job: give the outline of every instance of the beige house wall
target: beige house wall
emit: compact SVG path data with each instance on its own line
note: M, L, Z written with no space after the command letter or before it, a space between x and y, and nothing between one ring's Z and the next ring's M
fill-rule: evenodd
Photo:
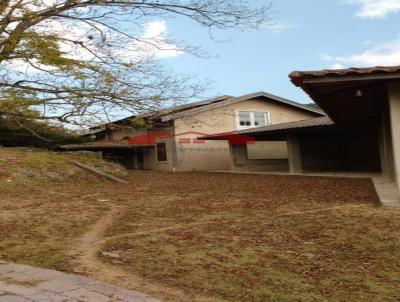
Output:
M144 168L166 171L170 171L174 169L179 171L196 170L216 170L241 169L259 169L259 164L261 160L247 160L247 153L241 153L237 168L232 160L230 152L230 147L228 141L208 141L200 142L195 140L200 136L240 130L237 124L237 111L268 112L271 124L275 124L306 119L311 118L316 116L316 114L272 101L266 98L261 97L255 99L243 101L222 107L209 110L193 115L175 119L173 127L152 129L151 131L164 133L171 136L170 137L158 139L156 143L165 142L167 151L167 161L159 162L157 159L157 150L156 146L145 150L144 155ZM112 140L120 140L127 136L147 134L147 129L134 130L136 131L120 130L112 130ZM286 154L280 159L276 159L270 162L264 160L267 166L273 169L278 169L283 170L287 169L287 152L282 152ZM259 149L261 158L263 150Z
M182 170L241 170L256 171L266 169L283 171L288 169L287 160L287 152L283 151L282 159L276 159L270 160L266 159L254 160L248 159L246 146L230 146L227 141L208 141L203 144L197 144L185 145L179 144L179 134L186 133L185 137L194 138L203 135L208 135L241 130L237 124L237 111L269 112L270 124L276 124L307 119L316 117L315 113L300 110L293 107L272 101L266 98L261 97L251 100L247 100L222 107L206 111L190 116L175 119L175 130L178 135L176 139L178 154L178 168ZM263 153L262 148L258 152ZM197 132L197 135L191 132ZM230 147L233 149L230 153ZM263 157L261 153L259 156Z
M317 114L305 111L264 98L260 97L251 100L247 100L222 107L206 111L189 116L175 119L175 129L176 133L181 133L195 131L209 134L213 134L241 130L237 127L236 118L237 111L249 111L270 112L270 124L276 124L307 119L318 116Z
M147 133L147 129L128 130L129 129L116 129L114 130L107 130L107 133L105 138L103 139L106 140L111 140L116 141L121 140L126 137L134 135L138 135L145 134Z
M163 127L163 128L141 129L130 130L126 129L120 129L110 130L111 136L110 134L105 136L104 140L112 140L116 141L124 139L126 137L130 137L136 135L145 135L150 132L163 134L170 137L163 138L161 139L157 139L156 142L165 142L167 150L167 161L163 162L159 162L157 159L157 153L156 146L149 148L143 148L143 163L144 169L149 170L172 170L173 165L172 162L173 147L171 138L172 132L172 127ZM132 156L136 156L134 151L132 151ZM125 160L135 160L135 158L127 159Z
M165 143L166 145L167 160L165 161L158 161L157 158L157 147L154 148L154 160L155 170L164 171L169 171L173 170L174 166L174 150L173 139L170 137L167 138L159 139L155 142L158 143Z
M156 150L154 146L153 148L145 149L144 152L143 156L144 162L144 169L147 170L155 170L157 167L156 154Z
M289 168L288 159L248 159L247 152L247 145L230 145L230 160L231 170L236 171L242 171L263 172L267 171L282 172L288 172Z

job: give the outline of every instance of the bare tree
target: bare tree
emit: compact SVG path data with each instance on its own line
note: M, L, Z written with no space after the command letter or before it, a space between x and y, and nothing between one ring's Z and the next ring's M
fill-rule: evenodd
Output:
M252 8L246 1L236 0L41 0L0 0L0 115L13 116L25 116L42 119L73 123L93 122L99 118L112 118L109 114L125 111L136 113L157 109L169 102L176 102L196 96L205 88L201 85L193 84L188 77L172 74L160 64L157 55L163 52L187 52L199 55L199 49L173 41L161 35L143 35L143 27L156 18L182 17L187 18L209 29L225 29L234 28L242 30L257 28L267 20L269 5L259 8Z

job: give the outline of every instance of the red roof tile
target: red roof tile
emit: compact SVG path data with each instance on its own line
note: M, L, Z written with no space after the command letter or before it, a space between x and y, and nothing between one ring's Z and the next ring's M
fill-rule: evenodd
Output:
M292 72L289 76L294 84L298 85L302 83L302 80L307 79L326 77L332 76L333 77L349 76L354 75L372 75L383 74L381 75L389 74L400 73L400 66L375 66L377 67L359 68L335 69L332 70L328 69L316 71L296 71Z

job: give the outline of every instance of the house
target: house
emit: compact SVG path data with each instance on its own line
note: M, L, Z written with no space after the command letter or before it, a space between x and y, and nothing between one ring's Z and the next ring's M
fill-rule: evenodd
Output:
M384 185L384 194L388 193L390 188L389 184L393 184L397 201L400 187L400 66L388 67L356 68L334 70L295 72L291 73L289 77L294 84L303 89L328 115L311 119L236 131L229 134L230 139L235 135L246 136L251 143L255 141L260 143L273 142L287 142L288 160L287 172L299 174L306 173L355 173L373 176L381 181L377 187L379 193L380 188ZM251 160L246 150L248 145L230 144L232 168L238 170L245 168L250 170L277 171L276 167L267 164L277 160L266 156L261 160ZM202 138L214 140L226 139L227 133ZM387 183L383 184L381 179L385 179Z
M220 141L206 141L197 139L197 137L223 132L230 132L258 127L308 119L323 116L323 112L317 108L301 104L264 92L259 92L237 97L223 96L147 114L128 118L94 128L96 140L87 144L67 145L61 147L65 150L90 150L101 151L105 157L118 159L130 169L150 169L171 171L200 170L225 170L230 169L230 158L228 142L224 140ZM133 127L131 122L133 117L144 121L145 127ZM281 145L277 146L273 144L271 148L276 149L274 153L287 153ZM254 156L268 146L264 145L253 149Z

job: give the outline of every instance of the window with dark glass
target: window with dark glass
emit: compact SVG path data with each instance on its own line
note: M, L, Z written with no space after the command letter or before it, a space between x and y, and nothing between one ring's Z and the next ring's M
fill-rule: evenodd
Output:
M158 143L156 144L157 154L157 160L160 161L167 161L167 155L166 144L164 143Z
M239 111L238 114L238 129L244 129L254 127L260 127L265 126L270 124L269 117L269 113L267 112L261 112L243 111Z
M251 113L249 112L239 112L239 120L240 126L251 126Z

